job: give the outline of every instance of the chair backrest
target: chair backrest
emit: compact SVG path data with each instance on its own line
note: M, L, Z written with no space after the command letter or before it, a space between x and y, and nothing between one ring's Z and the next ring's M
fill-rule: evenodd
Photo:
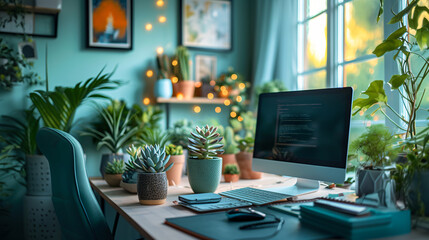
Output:
M66 239L113 239L106 221L91 188L87 176L85 167L84 154L80 143L71 135L62 131L50 128L41 128L37 134L36 138L38 147L48 160L50 165L52 186L52 198L56 213L61 226L62 236Z

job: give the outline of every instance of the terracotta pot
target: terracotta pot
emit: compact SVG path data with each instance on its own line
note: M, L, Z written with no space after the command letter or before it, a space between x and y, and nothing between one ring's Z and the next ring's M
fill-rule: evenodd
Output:
M182 176L182 172L185 160L185 155L181 154L183 155L172 155L171 154L170 159L166 166L170 165L171 163L175 163L174 164L171 169L166 172L169 186L176 186L180 184Z
M174 85L176 85L176 97L178 93L179 94L183 94L183 98L187 99L191 99L194 97L194 93L195 89L194 81L189 81L180 81Z
M238 181L240 176L238 175L240 174L224 174L224 178L225 182L236 182Z
M237 163L235 154L223 154L218 156L222 158L222 172L223 174L226 165L230 164L234 164L236 165Z
M122 174L105 174L104 177L105 181L107 182L109 186L114 187L119 187L122 179Z
M138 173L137 192L140 204L149 205L159 205L165 203L167 197L168 183L165 171L158 173Z
M244 152L240 152L236 154L236 159L240 169L240 178L243 179L259 179L263 176L261 172L257 172L252 170L252 162L253 156L252 158L252 153Z

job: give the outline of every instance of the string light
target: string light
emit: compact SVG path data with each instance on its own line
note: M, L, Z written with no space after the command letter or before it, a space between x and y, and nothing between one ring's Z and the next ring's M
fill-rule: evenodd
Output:
M163 7L164 5L164 1L162 0L158 0L157 2L156 0L156 5L159 7Z
M198 88L202 86L202 83L200 82L195 82L195 87Z
M235 80L239 77L235 74L232 74L231 77L232 80Z
M212 93L208 93L207 96L208 99L213 99L214 98L214 94Z
M239 86L240 89L243 89L247 86L243 83L240 83Z
M147 69L146 76L150 78L151 77L152 77L154 73L153 72L152 70L148 70Z
M158 55L159 53L159 55L163 54L164 50L162 47L157 47L156 51Z
M167 19L166 18L165 16L160 16L158 19L159 22L161 23L165 23Z
M195 113L199 113L201 110L202 109L198 106L194 106L193 110Z
M220 88L222 92L225 91L226 91L226 87L225 86L221 86Z
M229 106L231 102L229 101L231 100L227 99L224 101L224 105L227 106Z
M143 104L145 105L149 105L150 103L150 99L146 97L146 98L143 99Z
M216 113L220 113L221 112L221 108L220 107L216 107L215 110Z
M183 97L184 97L182 93L178 93L177 96L178 101L179 100L183 99Z
M172 83L174 84L178 82L178 78L175 76L173 77L172 78Z
M172 66L177 66L178 62L177 60L173 60L172 62Z
M235 112L231 112L230 115L233 119L234 118L237 116L237 113Z
M242 101L242 97L241 96L237 96L236 99L237 102L241 102Z
M363 116L364 112L365 111L359 111L359 115L362 116Z
M373 117L374 121L378 121L379 120L379 116L375 116Z
M239 115L237 119L239 122L243 121L243 118L240 116Z
M148 23L145 25L145 29L148 31L151 31L153 27L152 24Z
M210 83L211 86L215 86L216 83L215 80L211 80Z

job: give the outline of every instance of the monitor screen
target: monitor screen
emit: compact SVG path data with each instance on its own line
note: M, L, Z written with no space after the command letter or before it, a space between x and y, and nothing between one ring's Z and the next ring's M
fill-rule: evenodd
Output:
M283 162L324 167L346 169L347 154L351 112L352 88L333 88L331 89L313 90L273 93L261 94L259 98L256 133L255 137L254 158L261 160Z

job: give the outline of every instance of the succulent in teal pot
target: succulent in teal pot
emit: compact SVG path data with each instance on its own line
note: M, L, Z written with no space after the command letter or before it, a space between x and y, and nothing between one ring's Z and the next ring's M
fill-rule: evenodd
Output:
M205 127L201 128L197 126L195 132L191 132L191 137L189 137L189 146L188 144L189 156L187 166L189 180L192 190L196 193L207 193L215 191L220 181L222 166L222 158L216 156L223 153L223 144L220 143L223 139L217 131L219 129L213 126L209 127L207 124Z
M167 195L168 183L166 173L174 164L167 164L170 158L171 157L165 153L165 148L158 145L146 145L138 149L138 153L134 161L130 161L129 165L133 167L138 171L137 188L137 192L140 203L146 205L157 205L165 203Z

